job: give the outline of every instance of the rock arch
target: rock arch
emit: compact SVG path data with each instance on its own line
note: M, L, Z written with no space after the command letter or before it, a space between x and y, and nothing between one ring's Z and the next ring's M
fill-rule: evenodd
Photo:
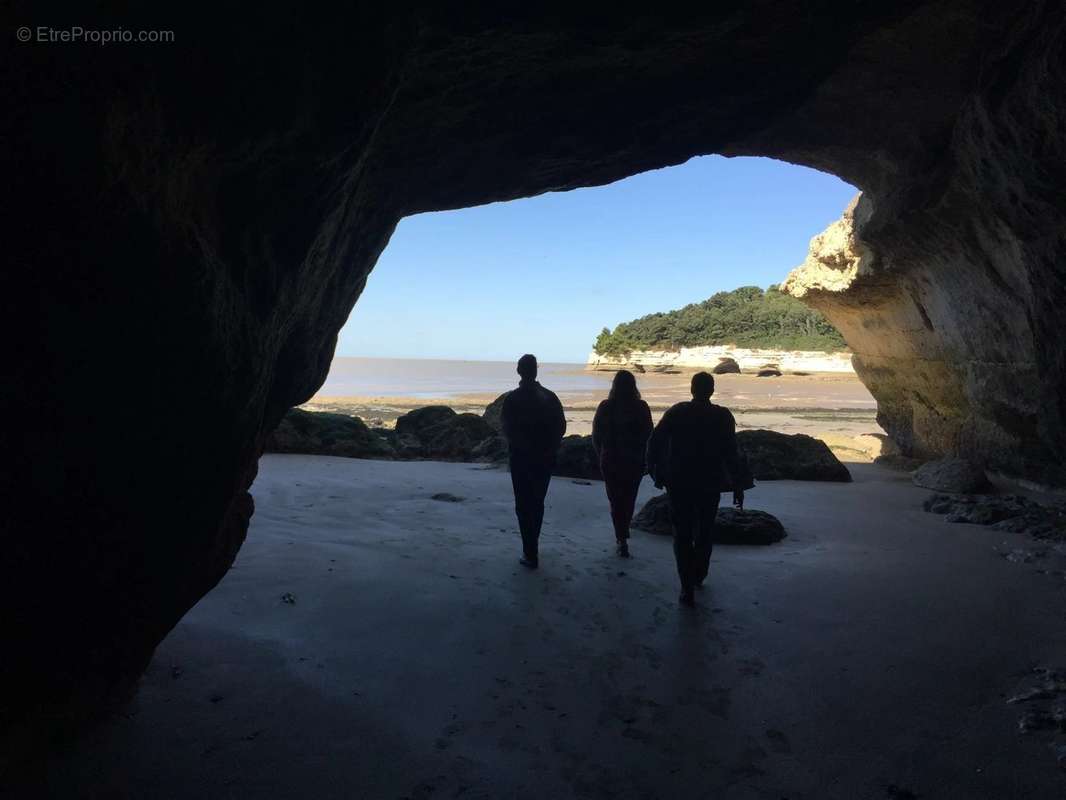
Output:
M440 4L363 7L338 20L268 2L233 26L174 10L165 24L175 41L148 47L8 43L4 170L14 201L7 210L8 279L2 302L9 346L2 406L3 555L5 656L0 667L5 752L10 758L52 732L68 730L129 688L168 629L227 571L243 539L253 505L248 494L262 440L288 407L309 397L325 376L338 331L401 216L602 183L706 153L771 156L834 172L864 190L858 239L872 261L844 294L813 293L854 342L890 427L915 452L960 448L1010 472L1062 482L1066 354L1059 334L1064 252L1063 16L1056 3L967 1L819 4L787 0L653 14L466 10L449 15ZM18 4L11 18L35 19L29 4Z

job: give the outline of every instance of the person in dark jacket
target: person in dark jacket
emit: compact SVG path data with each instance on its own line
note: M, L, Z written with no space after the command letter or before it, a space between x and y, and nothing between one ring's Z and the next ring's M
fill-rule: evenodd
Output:
M650 409L641 398L634 375L625 369L615 373L609 397L599 404L593 422L592 438L604 479L616 538L618 555L627 559L630 555L628 546L629 528L633 515L637 493L645 471L645 459L647 443L653 427Z
M504 400L501 415L502 428L509 447L509 463L515 499L515 508L523 544L522 564L531 569L537 568L539 561L538 547L544 512L544 502L560 444L567 427L562 406L557 396L536 381L538 366L535 356L528 354L518 360L517 371L521 378L518 388L510 392Z
M690 606L694 604L694 588L702 585L708 573L712 547L713 529L723 486L730 485L734 488L734 504L743 507L744 486L750 484L745 475L746 469L737 449L734 417L728 409L709 402L714 390L714 378L705 371L693 376L691 383L692 400L673 405L658 423L648 443L648 464L656 486L666 485L674 531L674 550L681 587L680 603Z

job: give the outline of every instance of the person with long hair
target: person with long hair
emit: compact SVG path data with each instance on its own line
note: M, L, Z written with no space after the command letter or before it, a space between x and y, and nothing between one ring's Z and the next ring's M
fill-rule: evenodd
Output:
M630 556L628 544L630 524L633 516L637 493L645 471L646 445L653 428L650 410L646 402L642 400L633 373L621 369L615 374L608 398L599 404L594 418L592 436L610 505L618 555L625 558Z

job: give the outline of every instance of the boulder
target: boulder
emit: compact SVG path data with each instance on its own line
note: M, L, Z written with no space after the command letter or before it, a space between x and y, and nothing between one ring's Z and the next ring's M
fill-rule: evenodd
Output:
M326 412L310 412L295 408L290 410L266 440L264 451L268 452L342 456L360 458L388 458L395 455L395 450L388 440L371 429L358 417Z
M784 527L776 517L763 511L723 507L718 510L715 523L714 542L720 544L735 544L764 545L778 542L786 536ZM649 499L634 518L632 528L659 535L673 535L668 497L664 493Z
M739 364L735 359L727 357L722 357L717 365L713 366L712 373L716 375L727 374L740 374L741 370Z
M552 474L558 476L589 479L602 480L602 476L596 454L592 444L591 436L570 435L564 438L561 442L555 467Z
M476 444L469 454L472 460L485 463L502 463L508 461L509 451L506 439L498 434L487 438Z
M422 443L425 455L430 458L465 460L469 459L474 448L481 442L496 435L492 427L482 416L472 413L454 414L450 416L443 416L441 422L421 428L418 438Z
M502 432L502 412L504 401L511 392L505 392L499 396L486 407L483 413L483 418L495 432Z
M973 494L989 491L991 486L983 469L978 465L968 460L959 458L946 458L927 462L918 467L912 476L912 481L919 486L941 492Z
M717 513L715 527L714 542L722 544L766 545L781 541L786 535L783 525L775 516L761 510L738 509L731 507L721 507Z
M425 456L425 448L421 440L416 436L409 434L394 434L393 445L398 457L404 459L417 459Z
M401 416L397 419L395 428L398 435L412 435L419 439L425 439L423 433L428 429L457 416L456 412L448 406L436 405L419 408Z
M737 433L738 446L747 458L752 474L757 480L771 480L784 479L851 482L851 474L824 442L804 434L789 435L767 430L745 430Z
M634 363L631 368L634 373L639 374L644 374L646 371L643 365L639 363Z
M755 376L760 377L779 377L783 374L777 367L764 367L759 369Z

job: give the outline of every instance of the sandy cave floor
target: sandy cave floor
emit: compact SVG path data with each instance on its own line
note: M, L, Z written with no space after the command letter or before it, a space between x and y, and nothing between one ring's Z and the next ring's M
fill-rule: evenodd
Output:
M925 494L904 476L872 465L852 465L855 484L767 482L749 493L749 506L778 514L791 534L782 544L766 548L718 547L697 611L679 609L670 541L636 532L630 562L615 557L602 484L553 479L538 573L522 570L507 473L464 464L375 462L323 457L271 455L262 459L251 531L233 570L163 641L131 707L50 766L43 792L56 797L233 798L673 798L1049 798L1066 796L1066 780L1048 734L1019 735L1021 708L1005 699L1032 684L1034 666L1066 666L1062 555L1022 564L1002 554L1034 544L1021 536L952 523L920 510ZM429 499L437 491L463 496L462 503ZM656 492L646 479L640 501Z

